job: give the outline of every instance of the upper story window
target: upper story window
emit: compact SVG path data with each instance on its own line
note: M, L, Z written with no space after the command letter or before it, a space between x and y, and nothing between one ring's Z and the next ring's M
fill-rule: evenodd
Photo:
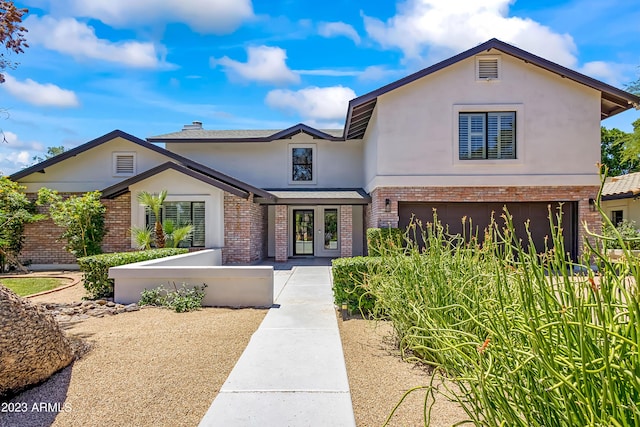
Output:
M459 160L500 159L516 159L516 134L515 130L516 120L516 112L459 112L458 123Z
M495 56L483 55L476 57L476 79L480 81L494 81L500 79L500 56Z
M291 144L289 147L290 173L289 184L314 184L316 181L316 173L315 144Z
M113 176L132 176L136 174L136 152L114 152L112 161L113 167Z

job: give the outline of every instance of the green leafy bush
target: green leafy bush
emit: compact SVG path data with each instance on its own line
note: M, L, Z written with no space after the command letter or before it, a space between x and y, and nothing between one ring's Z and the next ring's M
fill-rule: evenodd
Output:
M187 253L189 250L182 248L169 248L167 249L156 249L143 251L127 252L104 254L78 258L78 263L81 270L84 274L84 286L88 293L89 297L93 299L97 298L113 296L113 280L108 278L108 268L122 265Z
M381 256L403 246L405 239L405 233L403 229L395 228L369 228L366 232L368 252L368 256Z
M630 221L625 219L614 228L612 224L605 224L603 227L603 235L610 238L608 246L611 249L622 249L627 248L633 250L640 250L640 231L637 227L635 221ZM621 240L615 237L620 236Z
M141 306L145 305L160 306L168 307L179 313L196 310L202 307L202 301L205 295L206 284L199 286L190 287L185 283L179 288L173 283L174 291L167 290L162 286L148 290L146 289L141 292L141 298L139 302Z
M364 315L368 315L372 310L375 303L375 299L369 292L367 279L369 275L378 271L383 264L381 257L355 257L351 258L340 258L332 260L333 288L335 304L339 306L346 301L349 311L354 312L361 311Z
M55 191L42 187L38 192L38 204L49 204L49 213L53 222L64 230L62 236L67 242L65 249L77 257L96 255L102 253L101 244L107 230L104 219L106 212L106 207L100 202L101 193L97 191L88 192L80 196L71 196L65 199Z

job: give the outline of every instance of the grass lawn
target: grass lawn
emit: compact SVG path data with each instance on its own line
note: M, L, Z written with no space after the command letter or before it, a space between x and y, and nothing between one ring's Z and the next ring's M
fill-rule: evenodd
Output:
M65 280L53 278L44 278L30 277L28 278L0 278L0 283L17 293L20 296L25 296L48 290L54 289L67 283Z

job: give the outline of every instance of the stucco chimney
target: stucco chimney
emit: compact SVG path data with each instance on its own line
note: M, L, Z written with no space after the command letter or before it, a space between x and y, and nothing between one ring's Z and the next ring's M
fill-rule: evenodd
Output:
M189 130L199 130L203 129L202 122L200 121L193 121L192 124L185 124L182 130L184 131Z

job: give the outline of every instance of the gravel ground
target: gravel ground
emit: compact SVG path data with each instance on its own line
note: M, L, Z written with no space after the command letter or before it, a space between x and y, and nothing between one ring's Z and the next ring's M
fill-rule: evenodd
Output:
M90 318L80 322L62 324L70 337L84 339L92 347L84 356L46 382L17 396L11 401L27 408L26 412L0 413L0 426L175 426L196 426L202 418L266 313L266 310L248 309L239 310L210 308L188 313L177 313L161 308L144 308L140 311L101 318ZM34 298L33 302L70 302L83 294L83 288L78 285L62 291Z
M428 385L432 377L426 367L406 362L401 359L399 350L393 344L391 325L386 322L378 322L353 318L343 322L340 317L338 321L342 341L357 427L382 426L407 391L415 387ZM388 426L424 426L424 407L426 390L418 390L411 393L402 403L389 422ZM456 404L439 395L432 409L430 426L435 427L450 426L465 419L467 414Z
M135 312L62 324L69 336L88 343L90 348L81 358L43 384L23 392L10 401L27 408L26 412L0 413L0 427L63 426L197 426L266 313L262 310L245 309L241 310L207 308L194 312L180 314L161 308L144 308ZM432 376L424 368L401 360L398 350L392 345L390 324L359 319L344 321L338 318L357 426L381 426L407 390L428 384ZM390 422L390 426L422 426L425 391L415 391L404 401ZM449 426L465 418L464 413L457 405L439 397L432 413L432 427ZM33 302L61 303L79 301L85 294L80 283L60 291L30 298Z

